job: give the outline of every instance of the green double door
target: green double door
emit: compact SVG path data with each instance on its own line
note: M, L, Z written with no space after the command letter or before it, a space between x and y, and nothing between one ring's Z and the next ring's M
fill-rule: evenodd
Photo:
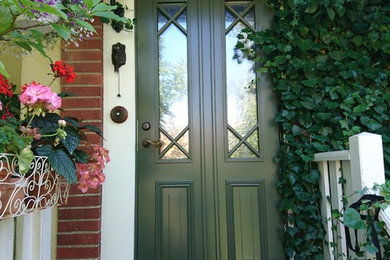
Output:
M284 259L278 230L280 224L276 207L277 197L275 184L277 179L276 168L272 161L278 148L278 131L273 119L276 105L269 82L265 76L257 79L254 60L235 49L238 33L244 28L255 30L268 27L272 16L259 1L183 0L137 0L135 9L137 21L136 33L138 117L136 236L136 260L176 260ZM243 44L251 44L244 36Z

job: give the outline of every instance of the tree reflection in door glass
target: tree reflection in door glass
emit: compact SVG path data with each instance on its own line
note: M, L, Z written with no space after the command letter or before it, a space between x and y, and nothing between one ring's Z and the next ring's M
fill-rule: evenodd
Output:
M254 30L255 20L254 3L245 1L226 2L225 16L226 72L227 118L227 124L228 140L227 149L229 158L243 158L260 157L259 138L258 109L255 62L247 58L240 50L235 47L237 43L237 35L241 33L242 29L249 28ZM242 44L254 44L248 40L243 39Z
M188 125L188 98L187 75L187 38L185 32L182 31L186 26L184 19L186 19L185 9L178 17L178 23L184 28L180 29L172 22L159 36L159 88L160 120L160 128L164 133L160 132L160 137L165 143L160 152L161 159L177 159L188 158L189 143L188 130L183 132ZM164 27L159 24L159 28Z

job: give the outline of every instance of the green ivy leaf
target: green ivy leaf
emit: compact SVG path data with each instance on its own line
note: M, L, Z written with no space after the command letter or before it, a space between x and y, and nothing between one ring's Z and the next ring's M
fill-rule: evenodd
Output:
M49 162L55 171L62 176L70 183L76 183L77 181L76 169L75 165L73 161L69 156L68 154L61 150L55 150L49 155L48 160Z
M361 123L369 128L370 130L375 131L379 129L380 127L381 129L381 124L380 124L374 119L364 116L363 115L360 119Z
M362 220L361 219L359 212L352 208L347 208L344 213L344 225L351 228L360 230L361 229L365 229L366 227L364 221Z
M335 11L331 8L327 8L327 12L330 19L333 21L335 17Z
M309 3L305 11L305 12L310 13L315 13L313 12L317 11L320 1L318 0L312 0L310 1L309 2Z
M301 128L299 126L295 125L293 125L292 130L293 135L296 136L301 135Z

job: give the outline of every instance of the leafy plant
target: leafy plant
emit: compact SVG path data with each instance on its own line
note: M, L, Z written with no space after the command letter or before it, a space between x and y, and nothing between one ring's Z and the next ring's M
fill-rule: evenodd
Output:
M260 51L257 59L260 75L269 73L272 78L274 91L279 97L278 113L275 118L280 127L280 150L275 160L279 165L279 181L277 185L280 195L279 209L284 223L284 245L287 255L296 259L322 259L324 232L319 208L321 195L318 186L319 174L315 164L311 162L315 152L347 149L349 136L365 131L381 134L383 139L386 174L390 175L390 90L389 86L390 66L390 2L383 0L331 0L327 1L279 0L265 0L265 4L274 12L274 19L270 28L259 32L244 31L238 38L252 40ZM240 42L236 45L251 59L255 50Z
M112 28L118 33L122 31L122 30L129 31L133 30L134 27L135 19L132 19L126 18L126 21L120 21L113 19L112 19L105 17L101 17L101 21L106 24L110 24L111 23ZM125 8L127 11L128 7L127 6L123 6L120 2L118 2L115 0L110 0L110 5L112 6L116 6L116 8L113 12L120 17L124 17L125 13Z
M339 209L334 209L332 213L333 222L332 227L336 231L338 227L336 222L340 222L345 226L349 228L345 230L351 235L350 229L357 231L359 230L364 232L364 241L359 241L359 236L357 232L352 232L352 234L357 235L356 240L356 244L352 245L351 239L347 240L347 245L350 250L354 251L357 257L365 257L365 253L373 254L377 254L387 260L390 256L390 235L387 230L386 224L381 220L378 217L380 210L386 209L390 203L390 181L388 181L384 184L380 185L377 184L371 189L382 196L380 196L373 194L366 194L366 190L354 193L362 196L357 202L352 203L349 207L338 210ZM337 244L332 245L335 257L341 257L346 258L346 255L337 255ZM344 204L347 205L350 198L343 197Z
M25 51L30 52L34 49L39 52L53 63L50 58L46 53L45 47L54 39L59 37L68 42L76 42L90 36L96 32L94 28L91 24L95 17L101 17L128 24L132 22L131 20L117 15L113 12L117 7L108 5L98 0L2 0L0 3L0 42L3 48L9 46L18 48ZM4 65L0 59L0 73L9 78L9 76ZM47 32L44 28L50 28L52 32ZM43 28L43 32L39 29Z

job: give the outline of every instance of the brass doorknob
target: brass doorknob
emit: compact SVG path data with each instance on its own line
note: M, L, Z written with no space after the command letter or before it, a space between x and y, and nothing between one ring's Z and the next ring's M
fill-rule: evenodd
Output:
M150 147L151 146L158 147L158 148L163 146L164 144L164 142L160 140L156 140L144 139L142 142L142 146L146 148Z

